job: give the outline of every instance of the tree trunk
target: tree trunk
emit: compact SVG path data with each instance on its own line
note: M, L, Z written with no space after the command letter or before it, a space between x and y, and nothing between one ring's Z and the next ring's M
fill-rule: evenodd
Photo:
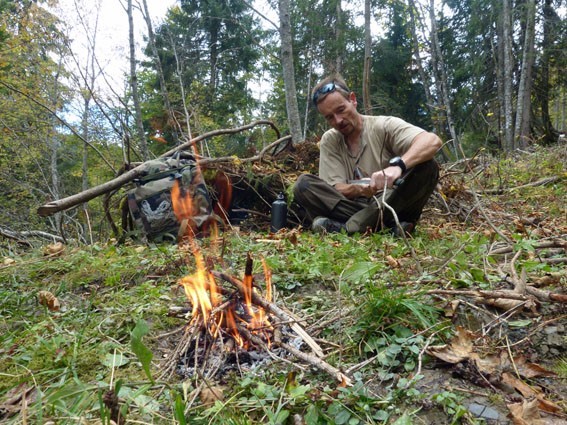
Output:
M540 65L541 80L539 90L537 90L541 108L541 117L544 136L544 141L549 144L555 142L558 136L557 132L553 127L550 115L550 69L550 64L551 50L554 43L551 26L552 28L554 13L552 6L552 0L545 0L543 7L543 52Z
M128 8L127 10L129 26L129 38L130 60L130 82L135 113L135 123L137 144L139 145L141 155L144 161L149 160L149 152L147 142L144 131L143 125L141 108L138 91L138 86L136 70L135 45L132 0L128 0Z
M57 122L55 117L50 118L53 122L48 131L48 135L50 151L50 171L51 185L50 192L54 200L59 200L61 197L61 186L58 165L59 158L58 154L61 143L60 136L55 130ZM54 111L56 111L60 102L60 74L63 69L62 59L58 64L58 68L56 73L53 78L53 86L50 90L49 97L50 108ZM63 236L63 213L57 213L53 219L53 227Z
M82 136L84 140L89 140L89 124L90 94L87 90L83 98L83 104L84 108L83 112L81 125L82 129ZM87 191L89 186L88 179L88 144L83 142L82 165L82 191ZM84 215L84 222L81 223L84 235L89 235L88 216L88 203L83 203L82 208ZM93 242L91 237L90 243Z
M502 81L503 101L502 105L503 117L503 130L504 140L503 147L505 151L510 151L514 149L514 133L513 88L513 70L512 47L512 17L510 0L502 0L502 32L500 44L501 44Z
M525 4L526 27L525 34L521 67L520 80L518 91L518 96L515 129L515 134L517 142L516 147L521 148L527 146L530 137L531 115L531 96L533 81L532 73L535 56L535 0L528 0Z
M306 97L305 107L304 122L302 140L306 140L307 138L308 117L311 103L311 95L310 97L311 89L311 82L313 71L314 56L313 51L313 47L314 41L312 36L309 51L309 71L307 80L308 84L306 92L308 94Z
M437 72L438 88L440 89L440 93L447 120L447 125L451 137L453 141L454 151L455 157L459 157L460 151L459 143L454 124L449 92L448 80L442 53L439 42L437 23L435 15L435 0L430 0L431 40L432 38L432 64Z
M278 0L279 9L280 27L279 27L281 42L281 56L286 102L286 107L288 118L288 123L292 139L294 145L301 141L302 133L301 124L299 114L294 73L294 65L290 16L290 0Z
M191 116L186 100L185 90L182 77L183 73L183 67L182 62L178 54L175 40L171 33L169 35L169 39L172 51L175 59L176 67L176 75L178 79L180 93L185 117L185 121L187 136L188 140L192 139L192 129L190 120ZM181 143L181 139L180 137L179 143ZM182 134L184 132L181 130Z
M370 85L370 78L372 57L371 56L372 41L371 32L371 7L370 0L365 0L364 3L365 6L364 13L365 24L364 29L365 38L364 47L365 47L364 54L363 81L362 93L363 95L363 105L365 114L371 114Z
M335 28L335 47L336 57L335 66L336 72L340 74L343 72L343 68L344 60L342 47L343 31L343 16L341 0L337 0L336 8L336 12L337 20Z
M142 0L144 12L144 18L147 26L148 34L148 39L149 45L152 51L154 61L159 80L161 94L163 98L164 106L168 115L170 122L174 122L173 110L171 104L167 88L161 60L155 42L155 37L147 3L147 0ZM176 132L175 126L174 131Z
M415 12L416 11L415 2L414 0L408 0L408 8L410 16L410 25L413 47L413 52L415 59L415 61L421 81L423 86L428 109L430 113L434 127L435 134L442 135L441 130L438 126L438 121L434 118L437 114L435 106L435 101L431 93L430 86L431 88L431 81L424 68L421 57Z
M211 25L210 30L210 65L209 63L210 71L210 85L209 89L212 94L216 93L217 79L217 73L218 51L218 25Z

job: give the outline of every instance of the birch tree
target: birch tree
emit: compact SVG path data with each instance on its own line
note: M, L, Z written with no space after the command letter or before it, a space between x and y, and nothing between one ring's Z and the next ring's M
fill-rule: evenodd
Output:
M158 78L160 90L162 96L165 109L170 121L174 123L175 119L167 87L164 72L162 65L161 60L156 44L155 35L148 7L147 0L142 0L143 16L146 23L148 34L148 44L152 53L152 57Z
M336 72L340 74L343 73L344 64L344 60L343 51L340 47L344 45L343 41L344 33L343 23L344 18L343 13L342 4L341 0L336 0L336 14L337 22L334 29L335 31L335 47L336 55L335 68Z
M438 121L435 117L437 115L435 98L433 98L430 87L431 87L431 80L424 68L421 53L420 45L417 28L416 5L414 0L408 0L408 10L410 17L410 28L413 46L413 52L420 79L423 86L428 109L431 115L436 134L441 134Z
M430 0L430 6L429 10L431 27L431 47L432 45L431 57L433 68L436 73L436 83L439 94L441 98L447 121L447 126L453 142L455 156L458 156L460 151L456 130L455 129L449 92L449 87L447 74L439 41L437 21L435 14L435 0Z
M136 141L138 146L143 160L145 161L150 158L147 141L145 135L142 117L142 113L138 89L138 80L136 68L135 40L134 35L133 6L133 0L128 0L127 5L128 24L129 32L129 49L130 55L129 59L130 63L130 86L132 94L132 99L134 106L135 129Z
M370 78L372 59L372 45L371 22L371 0L364 0L364 56L363 79L363 85L362 92L364 110L366 114L370 114L371 110L370 87Z
M558 139L559 133L552 123L550 109L550 102L552 94L552 87L554 86L561 90L561 82L565 82L565 76L562 77L558 76L554 78L552 72L555 67L560 74L562 69L567 65L565 55L560 53L561 29L564 24L553 8L553 4L552 0L544 0L543 9L543 38L541 42L542 51L541 56L539 74L539 84L536 90L541 116L541 130L544 137L543 138L546 143L553 143Z
M501 100L501 108L503 116L504 129L504 150L512 150L514 146L513 99L513 71L512 48L512 18L510 0L502 0L501 28L500 45L501 46L499 50L501 55L500 61L501 65L501 71L499 81L499 86L502 87L503 98Z
M287 116L288 123L293 143L296 144L301 141L302 132L299 112L297 98L297 94L295 82L295 77L293 53L291 28L290 13L290 0L278 0L280 24L279 28L281 43L281 57L283 77L285 89L285 93Z
M528 0L525 4L525 16L526 22L520 75L520 79L518 91L515 129L516 147L522 148L526 146L530 137L531 113L531 98L533 83L532 71L535 58L535 15L536 9L535 4L535 0Z

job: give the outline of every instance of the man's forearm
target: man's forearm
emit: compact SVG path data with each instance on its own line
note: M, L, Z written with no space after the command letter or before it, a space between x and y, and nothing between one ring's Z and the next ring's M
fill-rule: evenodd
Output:
M407 152L402 155L402 158L407 168L411 168L421 163L431 160L442 145L441 139L433 133L427 132L422 132L414 138L410 147Z

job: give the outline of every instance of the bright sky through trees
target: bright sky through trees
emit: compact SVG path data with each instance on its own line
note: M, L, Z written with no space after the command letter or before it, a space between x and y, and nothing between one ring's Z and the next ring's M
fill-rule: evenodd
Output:
M120 0L96 0L92 1L78 0L59 0L59 4L54 10L56 15L62 19L67 27L72 41L72 49L82 63L85 63L88 50L89 39L94 38L96 29L95 49L97 58L105 73L116 85L113 89L118 89L122 83L123 77L128 71L128 18L126 10L127 2ZM168 9L175 4L177 0L148 0L148 6L154 27L162 22ZM138 49L137 58L141 58L141 50L145 44L144 37L147 33L147 28L139 8L135 5L134 21L136 44Z

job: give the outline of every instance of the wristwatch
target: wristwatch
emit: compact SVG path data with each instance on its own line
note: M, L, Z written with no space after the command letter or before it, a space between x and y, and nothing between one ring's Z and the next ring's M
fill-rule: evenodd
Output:
M402 174L406 172L407 168L404 162L401 157L397 156L389 160L389 165L392 166L397 166L401 168L402 172Z

